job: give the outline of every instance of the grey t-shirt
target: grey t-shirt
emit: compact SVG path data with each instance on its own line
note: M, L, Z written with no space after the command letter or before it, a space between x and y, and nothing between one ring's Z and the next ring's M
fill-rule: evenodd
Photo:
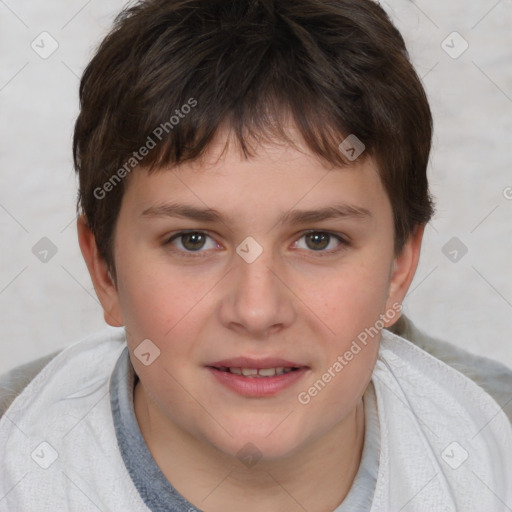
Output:
M129 358L128 348L121 355L113 372L110 383L111 404L118 445L125 464L135 486L148 508L154 512L191 512L199 510L180 494L165 477L153 458L143 438L134 412L133 393L137 378ZM365 436L361 462L353 484L344 501L333 512L362 512L370 510L374 493L378 469L378 457L380 449L380 433L375 394L374 385L370 383L363 397L365 418Z

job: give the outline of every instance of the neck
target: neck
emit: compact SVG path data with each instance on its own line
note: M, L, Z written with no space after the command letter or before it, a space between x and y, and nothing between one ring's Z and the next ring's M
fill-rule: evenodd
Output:
M286 457L278 460L261 460L251 467L246 467L238 460L195 438L164 417L156 405L151 402L139 381L136 386L134 394L135 413L143 436L152 455L164 475L180 493L194 505L207 512L219 512L231 509L235 502L240 512L287 511L331 512L345 499L352 485L360 463L364 440L364 412L362 398L346 419L317 440Z

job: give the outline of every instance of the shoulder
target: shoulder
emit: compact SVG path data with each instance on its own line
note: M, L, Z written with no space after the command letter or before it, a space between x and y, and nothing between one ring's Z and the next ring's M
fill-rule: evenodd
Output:
M413 343L433 356L442 361L472 380L492 396L512 422L512 369L492 359L477 355L467 351L450 343L430 336L418 329L408 317L403 315L389 330Z
M101 347L111 341L116 346L124 342L124 334L120 330L106 329L94 333L79 341L74 343L63 349L54 352L14 368L0 376L0 419L14 401L27 387L35 378L39 374L54 360L66 355L65 360L69 361L69 355L91 352L98 353L101 351Z
M33 379L54 357L58 355L61 351L60 350L14 368L6 373L0 375L0 417L4 414L14 400L25 388Z

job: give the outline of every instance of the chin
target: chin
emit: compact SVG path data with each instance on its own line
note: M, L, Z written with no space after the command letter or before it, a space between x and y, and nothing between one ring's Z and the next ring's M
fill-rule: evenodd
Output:
M211 440L217 449L229 456L238 458L243 463L249 466L259 460L264 461L280 460L290 456L299 450L308 441L303 430L300 435L289 426L279 425L283 418L281 417L278 421L274 422L272 427L268 428L263 428L261 424L257 425L238 424L232 423L230 431L236 433L234 437L224 436L222 440Z

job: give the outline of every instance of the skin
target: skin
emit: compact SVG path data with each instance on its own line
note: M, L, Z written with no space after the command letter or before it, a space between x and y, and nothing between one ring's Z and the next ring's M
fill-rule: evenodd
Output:
M130 177L116 225L114 244L117 285L112 281L83 217L78 220L79 243L108 324L125 327L132 363L139 378L134 394L135 413L144 438L162 472L180 493L200 509L210 512L230 510L235 502L238 511L332 511L346 496L359 466L364 439L363 394L369 382L378 353L380 334L372 339L306 406L298 402L298 393L305 391L347 350L357 335L402 301L413 278L419 258L423 226L416 228L398 257L394 253L392 208L371 158L361 158L342 168L331 168L311 154L298 139L296 148L276 143L258 144L255 157L244 160L234 143L221 155L227 135L220 134L203 159L150 175L143 169L137 169ZM207 363L241 355L252 357L278 356L310 367L301 379L273 397L246 398L220 385L205 367ZM341 203L367 209L371 215L360 218L353 216L296 224L277 221L281 215L294 210L314 210ZM140 216L145 209L170 201L218 210L224 221L207 222L182 218ZM250 235L264 250L254 262L248 263L235 252L238 245ZM145 367L133 353L144 339L150 339L160 350L160 356ZM200 230L209 235L199 252L190 251L190 239L179 237L166 244L173 235L182 230ZM250 442L262 457L252 468L243 464L236 455ZM306 230L335 233L346 239L347 245L325 236L318 240L304 235Z

